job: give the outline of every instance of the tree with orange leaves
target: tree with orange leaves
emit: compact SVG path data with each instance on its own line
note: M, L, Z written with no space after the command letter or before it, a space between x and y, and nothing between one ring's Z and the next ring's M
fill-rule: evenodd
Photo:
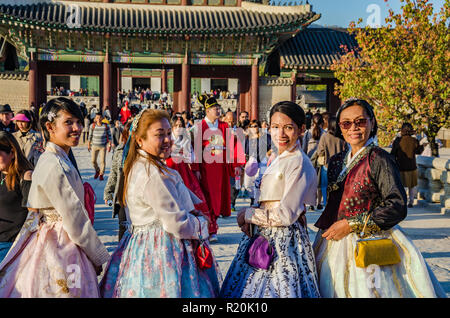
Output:
M353 21L348 30L355 35L359 48L355 51L346 51L344 56L333 64L332 69L340 82L335 89L342 99L353 97L364 98L373 105L381 128L379 138L381 145L388 145L404 122L410 122L417 132L422 132L426 134L434 156L438 156L438 149L435 139L441 127L450 127L450 83L449 79L450 53L450 34L448 24L450 13L450 0L446 0L441 10L433 14L433 5L427 0L402 0L402 12L397 14L390 10L385 27L376 28L364 27L357 27Z

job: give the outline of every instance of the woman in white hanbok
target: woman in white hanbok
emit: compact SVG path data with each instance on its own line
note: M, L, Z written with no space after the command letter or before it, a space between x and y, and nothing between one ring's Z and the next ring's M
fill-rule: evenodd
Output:
M253 207L240 211L238 215L238 224L246 235L242 238L236 255L229 269L221 290L220 296L228 298L261 298L265 297L278 298L320 298L314 256L306 227L305 210L305 204L314 204L317 186L317 175L309 159L301 149L298 139L300 132L305 120L305 115L300 106L291 102L280 102L271 109L270 122L272 140L277 150L277 155L270 158L269 166L263 175L260 188L259 207ZM268 240L274 251L274 257L272 263L267 270L250 266L247 261L247 252L251 242L249 227L255 227L255 233L264 236Z
M99 297L97 274L101 273L103 264L109 260L109 253L98 237L92 225L84 204L84 189L82 180L74 164L67 155L72 147L78 145L83 123L79 106L71 100L61 97L49 101L42 111L40 121L47 143L45 151L40 157L33 173L31 186L28 197L28 207L40 212L30 212L27 219L9 252L0 264L0 297L71 297L94 298Z

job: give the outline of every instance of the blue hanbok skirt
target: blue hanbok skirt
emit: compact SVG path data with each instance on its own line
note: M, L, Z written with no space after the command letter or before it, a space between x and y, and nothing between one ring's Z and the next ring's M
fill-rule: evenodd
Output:
M104 297L123 298L131 297L136 298L212 298L218 296L221 278L217 263L214 258L213 267L204 271L198 268L194 255L192 240L179 239L164 230L160 222L156 221L150 224L133 228L131 233L126 232L113 255L100 285L100 289Z

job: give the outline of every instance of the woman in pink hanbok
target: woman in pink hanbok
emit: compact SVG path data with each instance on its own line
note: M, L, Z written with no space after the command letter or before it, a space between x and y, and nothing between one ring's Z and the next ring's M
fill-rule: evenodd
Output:
M45 151L39 159L32 176L32 182L28 198L28 208L39 209L39 213L30 212L25 223L7 255L0 264L0 297L99 297L97 275L101 273L102 265L108 261L109 253L99 239L89 219L84 203L84 187L80 176L74 164L67 155L72 147L78 145L83 125L83 118L77 103L62 97L51 100L42 110L40 124L47 143Z

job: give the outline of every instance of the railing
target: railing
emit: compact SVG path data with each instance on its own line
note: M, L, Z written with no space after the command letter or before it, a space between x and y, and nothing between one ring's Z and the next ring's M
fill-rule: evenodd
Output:
M450 160L441 158L422 156L417 156L418 174L418 190L420 197L429 202L437 203L441 203L441 214L450 214Z

